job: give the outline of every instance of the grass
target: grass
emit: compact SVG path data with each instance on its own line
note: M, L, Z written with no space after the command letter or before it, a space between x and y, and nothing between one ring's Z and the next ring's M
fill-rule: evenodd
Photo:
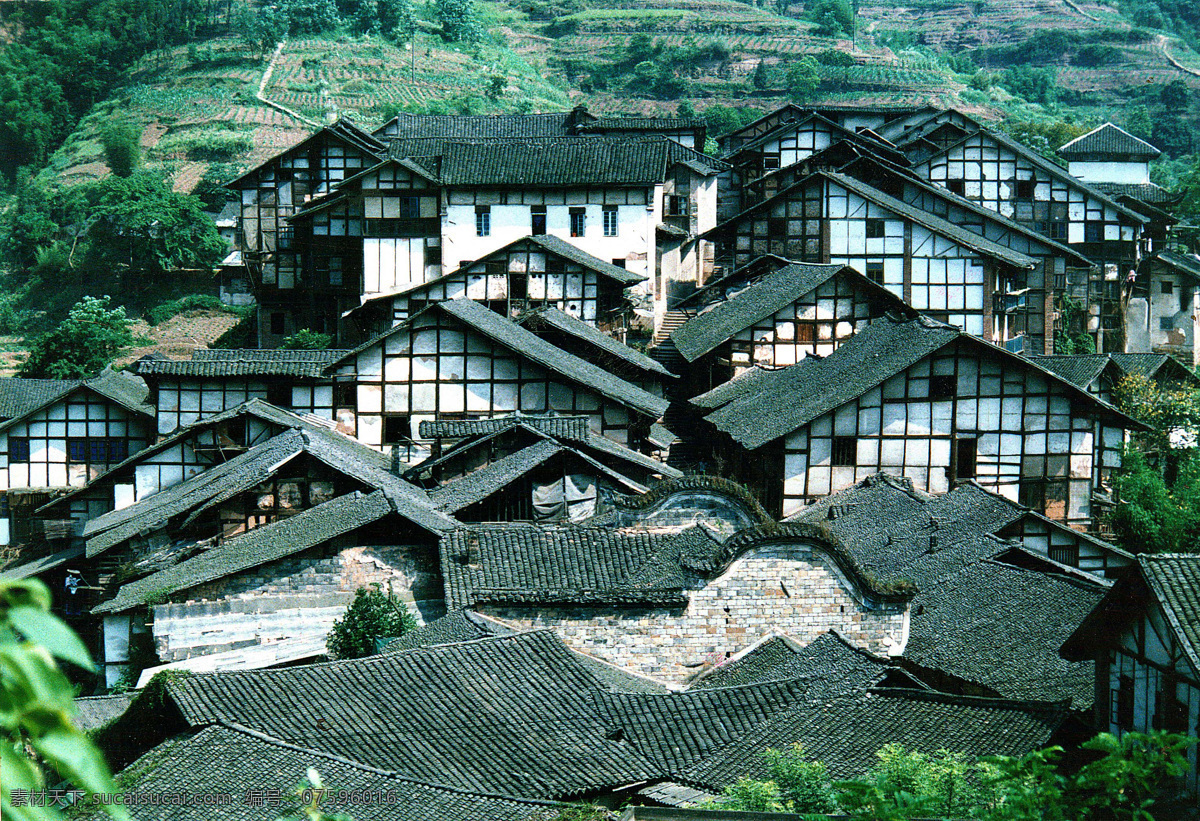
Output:
M228 306L221 302L219 298L210 294L189 294L179 298L164 302L147 310L147 321L152 326L159 325L178 315L189 311L200 310L220 312L243 317L247 315L247 308L253 313L253 306L241 307ZM151 344L149 341L140 344Z

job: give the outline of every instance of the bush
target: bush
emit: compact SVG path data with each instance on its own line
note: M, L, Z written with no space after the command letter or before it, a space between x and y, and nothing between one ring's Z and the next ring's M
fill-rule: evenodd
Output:
M321 350L328 349L333 341L332 335L313 331L308 329L303 329L287 337L279 344L282 349L304 350Z
M18 374L23 377L66 379L78 379L93 376L107 366L125 349L133 344L133 336L123 307L108 309L110 296L98 297L85 297L70 310L68 317L53 330L37 339Z
M112 173L118 176L127 177L131 175L140 163L139 133L132 124L125 122L112 122L102 129L100 136L107 164Z
M163 303L150 309L147 313L147 319L150 325L157 325L187 311L198 310L229 312L229 308L216 296L209 294L190 294L180 298Z
M376 584L369 588L359 588L342 618L335 621L327 639L327 648L331 656L337 659L361 658L375 654L377 642L382 639L398 637L417 627L415 618L403 605L396 602L390 595L383 593Z

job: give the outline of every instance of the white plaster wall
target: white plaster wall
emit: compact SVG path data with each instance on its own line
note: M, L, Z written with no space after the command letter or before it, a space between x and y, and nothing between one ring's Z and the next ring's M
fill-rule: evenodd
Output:
M1150 184L1149 164L1144 162L1085 162L1073 161L1068 164L1070 174L1086 182L1137 184Z

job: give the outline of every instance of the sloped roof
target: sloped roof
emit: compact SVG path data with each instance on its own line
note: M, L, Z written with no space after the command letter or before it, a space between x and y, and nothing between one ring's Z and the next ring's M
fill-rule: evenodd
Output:
M468 607L481 602L656 603L674 605L687 603L683 590L689 576L682 559L693 554L698 557L713 554L721 546L702 528L691 528L680 533L616 532L603 527L556 527L513 523L502 525L482 525L450 532L441 542L440 550L447 608Z
M1058 155L1069 159L1083 155L1109 155L1115 158L1141 158L1152 159L1160 156L1161 151L1147 142L1136 137L1110 122L1106 123L1068 142L1057 149Z
M741 777L768 778L763 753L768 749L785 749L799 741L808 759L825 763L834 780L861 776L879 764L875 753L888 743L898 743L911 752L935 753L944 750L973 757L992 755L1021 755L1046 745L1069 713L1064 704L1002 700L950 695L923 690L886 689L800 704L780 713L683 773L677 780L716 792Z
M1114 198L1126 198L1137 202L1130 206L1137 209L1137 203L1154 207L1170 206L1178 203L1183 197L1183 193L1173 193L1153 183L1131 183L1091 182L1094 188ZM1178 221L1171 217L1171 222Z
M1064 387L1077 398L1127 427L1141 429L1143 425L1031 360L1013 354L951 326L923 316L905 321L889 316L876 320L824 358L807 357L799 364L776 370L753 369L746 374L690 401L699 408L715 408L704 417L750 451L759 448L791 432L855 398L959 338L981 348L981 354L992 354L1032 369Z
M123 694L76 698L74 702L76 710L75 724L81 730L85 732L97 729L120 717L129 706L136 694L130 692Z
M117 613L145 604L154 597L173 594L250 569L323 544L336 537L377 521L394 512L393 504L382 490L366 495L356 492L339 497L272 524L259 527L170 567L121 586L116 597L95 607L92 613Z
M717 666L692 684L691 690L719 688L759 682L802 679L806 682L810 698L823 698L874 685L887 675L889 662L851 644L835 630L830 630L803 646L783 635L771 636Z
M96 376L83 380L64 380L9 378L0 379L0 430L33 413L49 406L81 388L89 389L129 411L144 416L154 416L154 410L146 404L148 389L144 381L131 373L106 368Z
M70 380L6 378L0 380L0 419L7 420L22 416L69 392L79 385L79 380Z
M1185 381L1194 385L1200 382L1196 374L1168 354L1142 353L1113 353L1109 355L1115 364L1124 374L1137 375L1152 379L1162 375L1169 379Z
M450 438L463 438L495 434L520 425L529 427L552 436L580 440L585 440L591 435L587 416L538 415L517 412L509 415L478 419L422 420L419 426L419 435L423 438L435 439Z
M499 636L511 635L519 631L503 627L494 620L482 617L472 611L461 609L452 611L402 635L385 645L381 652L388 653Z
M595 137L586 138L531 138L512 140L445 141L440 147L441 162L439 175L444 184L450 186L528 186L558 188L585 185L622 186L659 184L665 179L668 169L677 163L690 162L698 173L709 175L717 173L723 165L719 161L687 148L666 137Z
M583 267L596 272L623 284L632 285L643 281L647 278L589 254L567 240L550 234L525 236L524 241L529 241L551 252L577 263Z
M630 383L543 340L514 322L471 300L455 299L432 304L408 320L378 335L341 357L339 362L351 359L360 353L378 344L390 336L407 330L415 319L427 311L442 312L456 319L495 342L539 366L656 419L664 413L668 405L666 401Z
M455 513L492 495L559 455L574 457L598 473L609 478L615 483L635 492L645 492L642 485L593 459L580 451L549 439L544 439L531 445L454 479L429 492L429 499L437 508L448 513Z
M1022 569L994 560L1014 547L992 535L1026 514L1025 509L972 484L961 485L951 492L937 497L915 491L909 481L878 474L805 508L795 519L824 525L846 548L865 571L884 579L907 578L919 591L911 603L910 633L902 658L922 668L941 670L1010 698L1071 699L1081 708L1093 698L1092 669L1088 664L1067 664L1056 651L1106 591L1103 584L1061 574Z
M236 189L243 181L256 177L261 170L273 165L287 155L300 151L310 143L324 136L331 136L348 145L370 156L381 156L385 149L385 144L373 135L359 127L348 119L340 118L335 122L319 129L300 142L289 147L244 173L235 179L225 184L226 188Z
M591 325L553 306L545 306L525 313L516 319L518 323L536 333L539 328L547 327L568 335L591 348L613 357L639 370L670 378L675 376L661 364L642 353L622 343Z
M1144 578L1161 607L1194 671L1200 672L1200 555L1176 554L1144 554L1138 556L1138 563Z
M1044 368L1085 390L1091 387L1111 361L1109 354L1080 354L1076 355L1037 355L1028 357Z
M788 306L837 275L844 272L872 296L886 300L890 307L908 313L913 313L902 300L847 266L793 263L765 275L729 298L702 311L687 321L670 336L680 353L689 362L693 362L744 329Z
M346 445L346 437L331 431L290 429L224 463L122 509L111 511L88 521L83 531L89 558L145 530L162 527L176 517L199 512L265 481L293 458L305 453L372 488L383 490L402 515L427 530L438 531L458 526L456 521L434 509L424 491L404 481L391 472L388 456L372 451L366 459L360 446Z
M559 815L564 805L529 799L481 793L403 778L390 770L377 768L320 750L291 743L230 723L212 725L193 735L164 742L133 762L121 776L123 789L148 795L204 795L219 790L233 795L235 800L216 811L210 805L176 806L169 803L140 807L134 812L140 821L209 821L215 816L232 821L273 821L285 813L297 785L308 785L306 773L312 767L330 789L381 795L381 799L339 805L330 794L321 807L327 812L351 813L357 821L547 821ZM243 799L244 794L281 791L284 804L266 800L261 807Z
M285 376L315 378L322 376L326 366L342 357L346 350L233 349L202 349L193 352L191 360L176 360L143 358L132 365L139 374L146 376L184 376L201 378L251 376Z
M166 681L165 693L195 729L222 721L236 722L296 744L397 771L407 777L438 782L464 789L539 797L566 797L640 781L654 775L652 764L625 744L606 737L607 729L596 714L592 699L605 688L550 631L534 631L511 636L458 643L344 661L269 670L191 675Z
M703 690L656 694L605 692L595 696L599 713L610 726L619 729L626 740L664 775L677 773L702 760L787 708L808 699L808 684L802 680L787 680Z
M373 132L377 137L386 140L396 138L501 138L554 137L570 135L571 112L551 113L489 115L434 115L401 113ZM389 130L396 133L385 135Z
M1151 259L1159 260L1171 267L1200 281L1200 260L1190 255L1186 255L1167 250L1161 250L1152 255Z

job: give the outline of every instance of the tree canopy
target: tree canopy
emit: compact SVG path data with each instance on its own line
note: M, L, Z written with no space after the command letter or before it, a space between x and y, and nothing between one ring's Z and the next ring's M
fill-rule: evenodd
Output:
M20 376L37 378L78 379L94 375L110 364L125 349L133 344L133 336L123 307L109 309L109 296L99 298L87 296L72 308L67 318L51 331L35 340L29 356L21 367Z

